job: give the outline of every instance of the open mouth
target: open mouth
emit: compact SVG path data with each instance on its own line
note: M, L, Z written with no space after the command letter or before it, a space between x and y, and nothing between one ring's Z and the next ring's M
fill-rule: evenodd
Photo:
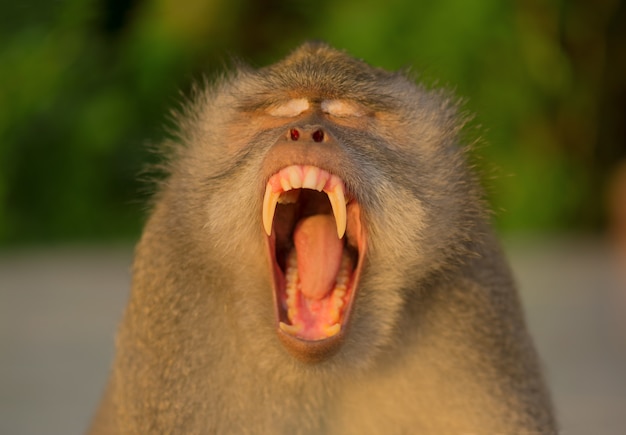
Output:
M315 166L303 165L292 165L282 169L270 177L267 183L263 203L263 225L268 238L268 248L274 280L274 295L279 330L291 337L308 342L316 342L340 337L345 331L352 307L365 253L365 235L361 224L360 205L346 190L344 182L337 176Z

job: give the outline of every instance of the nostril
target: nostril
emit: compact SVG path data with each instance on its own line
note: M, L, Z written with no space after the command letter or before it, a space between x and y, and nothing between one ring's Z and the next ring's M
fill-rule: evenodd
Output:
M290 137L292 141L296 141L298 140L300 136L300 132L296 129L291 129L290 132Z
M312 139L316 142L322 142L324 138L324 133L320 128L312 133Z

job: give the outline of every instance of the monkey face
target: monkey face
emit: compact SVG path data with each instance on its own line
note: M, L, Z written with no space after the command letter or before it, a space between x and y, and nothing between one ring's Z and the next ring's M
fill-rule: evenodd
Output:
M464 159L456 144L461 125L455 103L443 95L417 86L402 74L380 70L324 45L306 44L277 64L257 70L243 68L198 96L187 112L181 114L182 139L188 148L180 147L169 182L181 233L193 234L197 255L184 246L185 259L204 262L198 266L210 279L217 276L233 284L233 290L219 289L223 306L230 307L249 344L258 350L272 345L253 332L260 325L267 325L274 310L273 326L283 346L298 359L309 362L329 359L336 351L338 359L364 365L401 331L400 320L407 300L427 286L426 277L458 262L456 258L465 256L480 207L467 176Z

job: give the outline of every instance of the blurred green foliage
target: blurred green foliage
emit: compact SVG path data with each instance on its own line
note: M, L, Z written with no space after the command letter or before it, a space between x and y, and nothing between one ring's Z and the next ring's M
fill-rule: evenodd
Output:
M217 73L235 55L259 66L275 61L306 39L322 39L378 66L391 69L408 68L422 81L451 88L467 101L465 108L476 115L467 137L477 143L476 157L500 227L506 230L549 230L598 229L602 221L602 192L609 171L620 158L626 157L624 119L626 103L625 9L622 2L610 0L486 1L442 0L435 2L348 0L342 1L202 0L67 0L60 2L30 0L0 5L0 244L137 236L147 195L138 175L146 163L154 160L148 145L158 143L165 135L169 109L176 106L195 80Z

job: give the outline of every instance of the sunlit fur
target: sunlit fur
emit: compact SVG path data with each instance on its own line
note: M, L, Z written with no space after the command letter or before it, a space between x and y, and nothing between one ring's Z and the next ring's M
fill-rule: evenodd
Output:
M459 140L464 121L454 101L444 92L416 85L406 75L377 69L323 44L305 44L279 63L259 70L240 67L199 92L178 116L179 135L169 146L169 176L163 181L136 252L131 295L117 338L117 352L107 393L94 424L92 433L118 433L401 434L550 434L556 432L550 404L509 271L492 232L478 186L471 175ZM277 339L270 278L262 222L262 200L266 179L277 170L265 157L280 135L293 125L313 119L341 145L330 155L324 155L330 171L343 179L347 189L361 205L368 237L368 251L348 334L339 351L321 362L307 364L294 359Z

